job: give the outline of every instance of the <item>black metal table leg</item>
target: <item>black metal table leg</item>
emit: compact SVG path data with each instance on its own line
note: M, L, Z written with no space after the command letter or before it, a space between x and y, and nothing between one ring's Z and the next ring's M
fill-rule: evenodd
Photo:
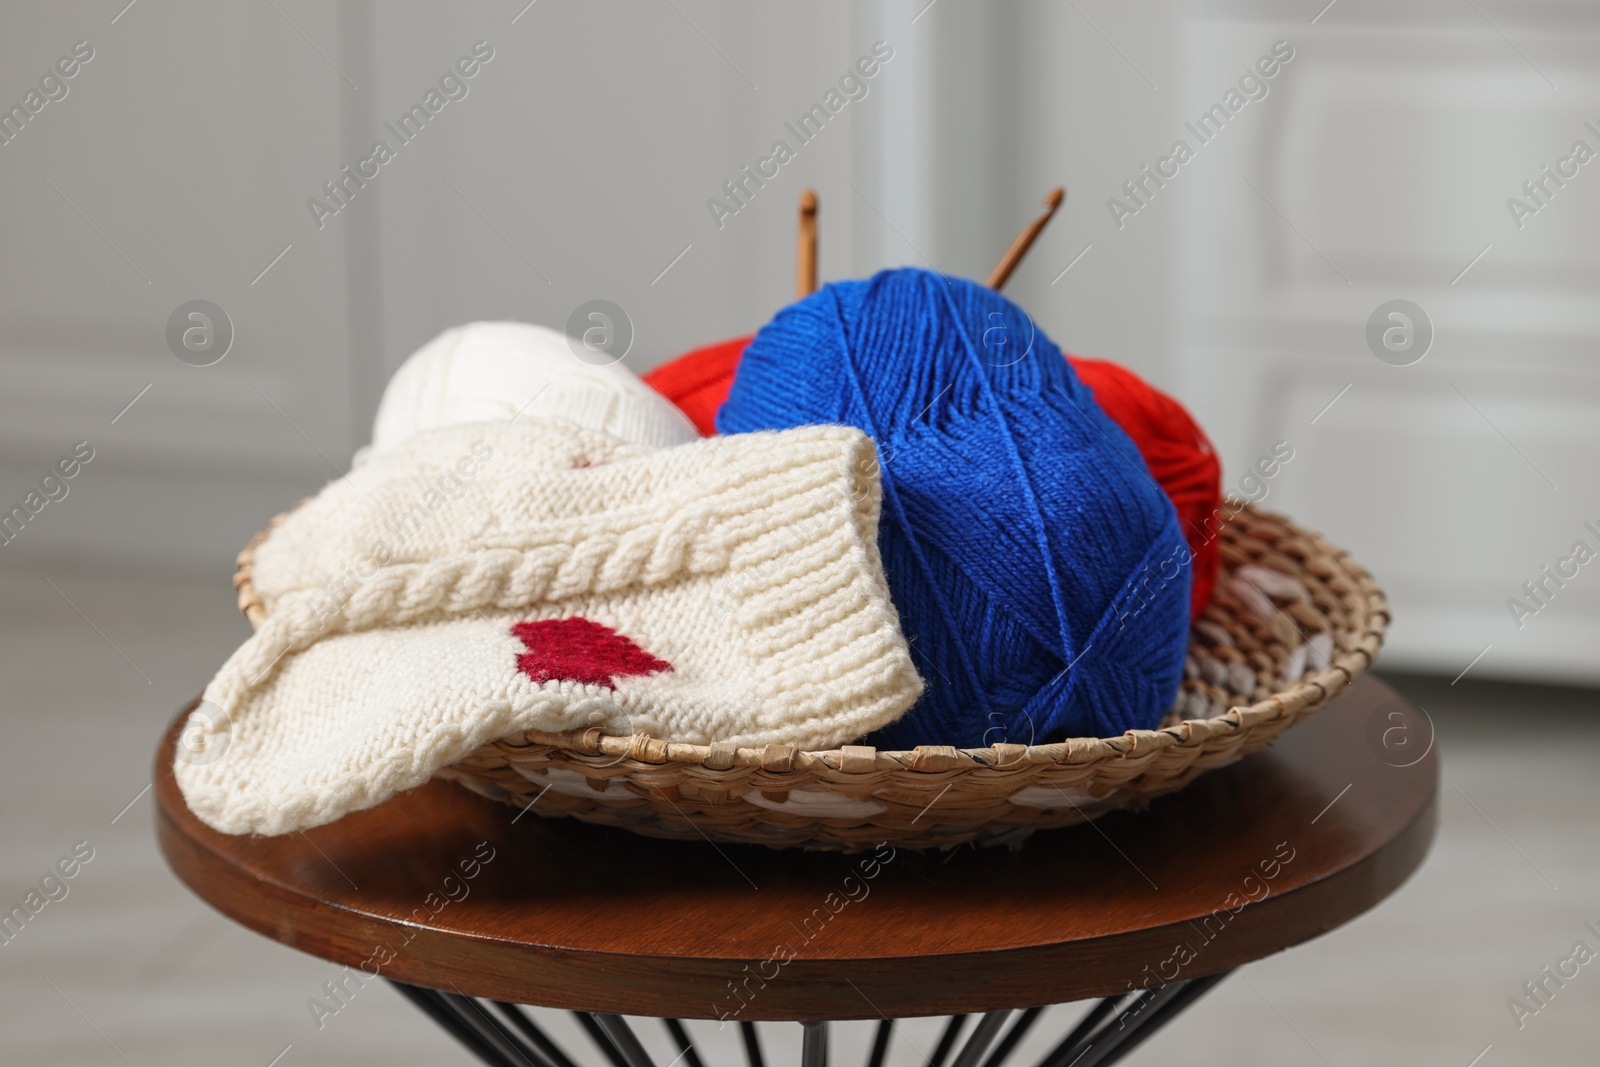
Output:
M686 1029L681 1021L675 1018L667 1018L665 1023L669 1033L678 1047L686 1067L705 1067Z
M877 1025L873 1042L870 1051L866 1067L882 1067L893 1031L893 1024L891 1020L883 1019Z
M965 1013L950 1017L933 1053L929 1058L926 1067L943 1067L944 1063L955 1043L961 1029L968 1017Z
M1133 1024L1127 1037L1120 1042L1115 1055L1096 1061L1085 1061L1084 1067L1093 1062L1104 1064L1116 1062L1131 1053L1134 1048L1153 1035L1164 1025L1229 975L1231 971L1191 980L1183 984L1177 992L1163 1003L1153 1008Z
M802 1055L801 1059L802 1067L827 1067L829 1027L828 1022L810 1022L802 1024L803 1032Z
M1005 1035L996 1045L984 1062L982 1067L1001 1067L1019 1042L1028 1032L1044 1011L1043 1007L1032 1007L1023 1011Z
M951 1067L978 1067L979 1061L1012 1013L1010 1009L986 1013L980 1018L972 1033L953 1063Z
M758 1032L753 1022L741 1021L739 1026L748 1062L748 1067L765 1067Z
M1167 1002L1184 988L1184 984L1173 983L1143 992L1128 999L1114 1019L1109 1020L1088 1038L1083 1051L1074 1056L1073 1062L1079 1067L1097 1067L1115 1062L1123 1057L1118 1048Z
M493 1001L495 1005L506 1019L520 1032L528 1044L542 1053L550 1067L578 1067L554 1041L550 1039L521 1006L502 1001Z
M522 1061L507 1056L493 1043L485 1039L474 1025L460 1017L456 1009L445 1000L443 995L435 990L391 981L392 986L483 1062L494 1067L525 1067Z
M1105 1067L1121 1060L1143 1041L1232 972L1225 973L1105 998L1087 1015L1067 1038L1041 1062L1040 1067Z
M1108 1067L1122 1059L1230 974L1226 972L1103 998L1088 1011L1067 1036L1040 1060L1036 1067ZM499 1014L474 997L391 981L391 985L450 1034L479 1060L494 1067L579 1067L520 1006L504 1001L489 1001ZM1045 1008L1033 1006L1020 1012L1008 1030L1012 1009L982 1014L951 1060L968 1015L950 1016L926 1067L992 1067L1001 1067L1040 1017ZM573 1016L595 1042L610 1067L657 1067L626 1020L618 1014L574 1011ZM828 1067L829 1022L803 1022L799 1067ZM705 1067L681 1020L663 1019L676 1048L686 1067ZM884 1018L876 1028L866 1067L883 1067L895 1021ZM749 1067L765 1067L758 1033L753 1022L739 1022Z
M654 1067L653 1062L626 1021L620 1015L605 1013L593 1013L593 1018L622 1056L628 1067Z
M443 1002L454 1009L459 1017L469 1026L508 1063L515 1064L519 1067L549 1067L538 1054L530 1051L515 1034L498 1020L478 1001L458 993L447 993L440 991L439 996Z
M1102 999L1083 1017L1071 1032L1041 1061L1038 1067L1070 1067L1082 1052L1082 1047L1088 1038L1115 1009L1122 996L1114 996Z
M580 1011L572 1011L572 1015L607 1059L611 1067L631 1067L592 1014Z

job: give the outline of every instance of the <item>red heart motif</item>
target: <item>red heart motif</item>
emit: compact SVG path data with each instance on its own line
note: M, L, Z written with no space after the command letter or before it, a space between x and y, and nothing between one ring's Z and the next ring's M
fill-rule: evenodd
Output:
M533 681L569 680L614 689L618 677L645 676L672 670L671 664L649 653L631 639L606 626L578 616L555 620L524 621L514 624L511 633L523 642L528 651L517 656L517 667Z

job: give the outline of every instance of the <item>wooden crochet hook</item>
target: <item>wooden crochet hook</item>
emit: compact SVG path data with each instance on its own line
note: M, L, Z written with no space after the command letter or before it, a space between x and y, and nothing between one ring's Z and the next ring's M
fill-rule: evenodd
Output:
M817 259L818 253L818 234L817 223L818 199L813 189L807 188L801 195L799 209L798 255L797 264L797 298L803 299L816 291L818 284Z
M987 280L987 286L997 291L1003 287L1019 263L1064 201L1066 193L1064 187L1057 187L1048 194L1044 200L1046 210L1018 234Z

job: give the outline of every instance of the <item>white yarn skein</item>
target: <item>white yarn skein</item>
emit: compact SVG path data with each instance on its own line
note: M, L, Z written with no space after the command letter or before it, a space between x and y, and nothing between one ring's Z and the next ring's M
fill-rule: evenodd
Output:
M685 416L620 363L601 366L584 361L574 353L565 334L542 326L512 322L477 322L448 330L411 355L391 378L379 406L373 427L372 451L386 450L422 431L469 422L509 421L523 414L564 420L591 431L600 431L630 443L661 448L698 440L700 436Z

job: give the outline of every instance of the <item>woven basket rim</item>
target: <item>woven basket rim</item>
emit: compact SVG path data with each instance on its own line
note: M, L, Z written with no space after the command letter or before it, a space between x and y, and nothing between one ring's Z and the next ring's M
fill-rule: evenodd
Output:
M613 757L649 764L690 764L716 771L751 766L778 772L822 767L836 775L902 769L926 772L1015 768L1023 765L1091 763L1109 756L1142 754L1178 745L1199 745L1214 736L1295 714L1338 696L1375 660L1390 621L1387 598L1368 572L1345 551L1282 515L1246 502L1228 521L1247 515L1252 519L1278 522L1314 545L1324 560L1353 582L1364 605L1353 647L1330 658L1329 665L1252 704L1232 706L1221 715L1184 720L1154 729L1134 729L1112 737L1076 737L1041 745L1001 744L985 747L921 746L908 750L880 750L871 746L849 745L827 750L806 750L776 743L754 748L725 741L708 745L668 741L647 735L610 735L595 727L569 732L524 731L490 743L509 747L550 746L585 755ZM237 554L234 581L240 610L257 629L267 617L265 602L253 585L254 552L304 501L278 515Z

